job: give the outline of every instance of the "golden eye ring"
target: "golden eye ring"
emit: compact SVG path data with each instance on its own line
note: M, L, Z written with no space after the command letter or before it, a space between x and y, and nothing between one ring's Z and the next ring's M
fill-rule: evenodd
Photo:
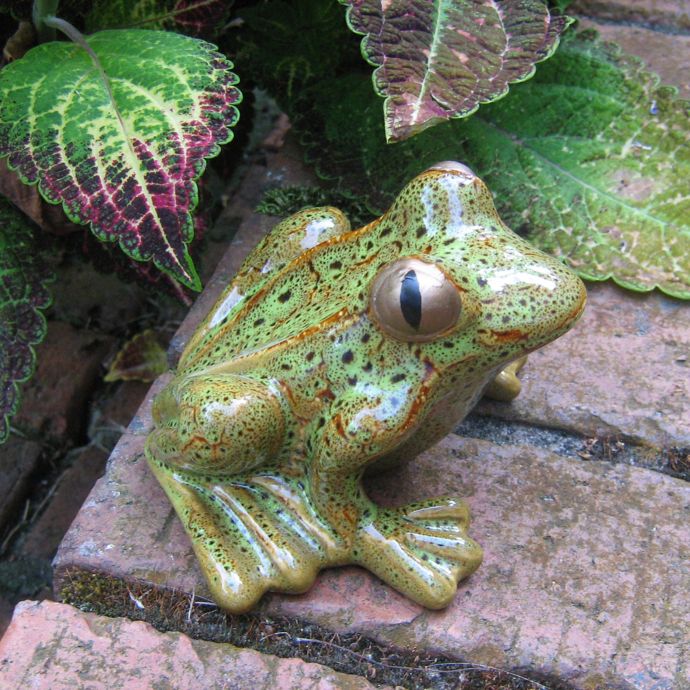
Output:
M437 265L414 258L403 258L386 265L379 271L373 280L370 295L370 313L375 323L388 334L399 340L410 342L423 342L433 340L452 329L457 323L462 310L461 298L457 287Z

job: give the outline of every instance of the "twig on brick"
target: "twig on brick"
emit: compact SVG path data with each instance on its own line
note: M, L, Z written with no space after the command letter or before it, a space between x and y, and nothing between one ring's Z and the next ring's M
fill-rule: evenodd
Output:
M129 597L136 607L141 610L145 609L145 606L139 598L135 597L129 589L128 590ZM141 595L141 599L148 594L150 590Z
M375 659L372 655L365 655L332 642L311 638L293 636L285 631L279 631L261 637L262 642L272 637L286 637L292 642L298 644L319 645L333 648L369 665L375 665L385 669L399 670L407 672L422 673L432 671L441 674L460 674L470 671L487 671L506 675L530 684L537 690L549 690L548 687L534 680L513 672L495 667L469 662L436 662L418 667L392 664Z
M187 613L187 622L191 624L191 615L195 601L195 587L193 587L191 593L189 605Z

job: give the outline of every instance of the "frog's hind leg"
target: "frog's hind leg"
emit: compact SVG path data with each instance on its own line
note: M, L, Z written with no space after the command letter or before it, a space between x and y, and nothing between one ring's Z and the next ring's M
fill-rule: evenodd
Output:
M527 360L527 356L523 356L512 362L502 369L495 377L487 387L484 392L485 397L504 402L509 402L518 396L521 390L521 383L517 375L523 367Z
M345 555L339 550L337 538L319 518L307 501L299 478L288 478L278 473L266 473L221 479L202 476L169 467L150 458L151 467L175 508L190 539L215 601L223 608L233 613L242 613L253 607L266 591L300 593L309 589L321 567L344 563Z
M414 503L395 509L380 509L374 520L362 522L355 543L354 555L357 562L406 596L427 608L436 609L443 608L451 602L457 590L457 583L474 572L482 561L482 548L467 535L469 512L465 503L457 498L441 497Z

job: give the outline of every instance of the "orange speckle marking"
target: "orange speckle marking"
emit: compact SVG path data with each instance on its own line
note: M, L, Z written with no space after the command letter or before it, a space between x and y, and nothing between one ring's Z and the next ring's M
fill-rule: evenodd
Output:
M493 337L500 342L517 342L521 340L525 340L529 338L529 334L517 329L513 329L502 331L491 329L490 332Z
M333 423L335 427L336 431L341 437L345 438L346 436L345 430L343 426L341 416L340 414L336 414L333 418Z

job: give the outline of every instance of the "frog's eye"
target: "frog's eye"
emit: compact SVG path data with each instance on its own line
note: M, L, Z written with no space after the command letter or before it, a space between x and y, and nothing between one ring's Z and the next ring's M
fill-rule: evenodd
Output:
M405 341L428 341L451 329L458 321L461 311L461 302L458 290L451 280L436 266L418 259L406 258L394 262L383 267L375 277L372 286L370 300L370 310L374 320L384 331L396 338Z

